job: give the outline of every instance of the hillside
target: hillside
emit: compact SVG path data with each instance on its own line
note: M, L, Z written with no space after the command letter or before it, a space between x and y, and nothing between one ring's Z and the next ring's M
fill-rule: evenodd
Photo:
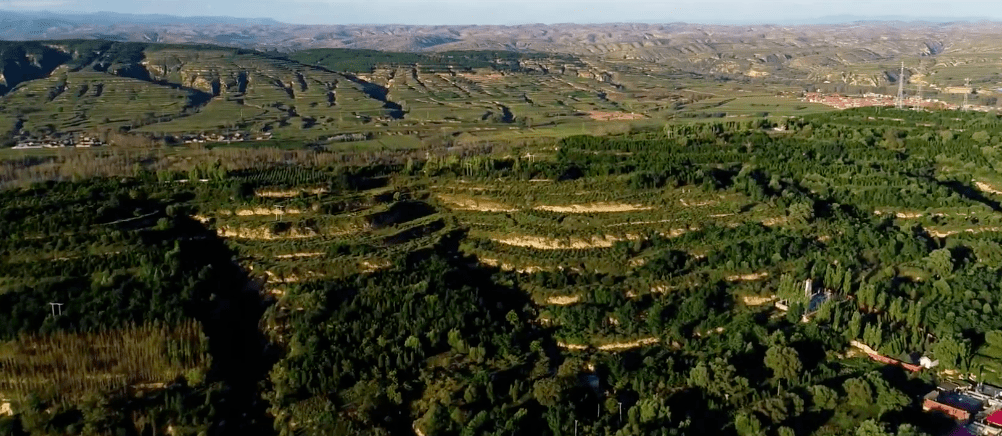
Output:
M1002 383L1002 323L996 315L1002 266L1001 121L996 114L866 108L789 118L687 123L600 137L583 135L481 146L427 147L410 152L215 148L179 153L111 147L107 152L6 159L3 177L44 177L39 167L57 169L50 181L0 190L0 362L0 430L17 435L67 434L548 435L572 434L788 435L936 435L957 427L943 414L922 412L923 397L943 381ZM939 362L932 369L913 365L921 356Z
M107 139L108 132L131 134L143 138L180 142L204 132L227 133L232 140L236 134L316 140L325 136L387 134L421 131L425 122L481 125L489 118L507 125L553 106L544 98L535 106L525 104L543 82L547 92L582 92L592 98L612 88L595 81L576 86L562 77L566 68L588 70L587 66L572 57L539 54L525 55L507 52L450 52L432 55L343 50L311 50L288 56L212 46L175 45L76 40L39 42L7 43L0 48L3 95L0 104L0 124L16 141L43 140L83 134ZM386 129L388 122L399 120L392 128ZM550 77L549 70L560 70ZM496 86L508 89L491 91Z
M343 25L301 25L204 18L151 20L141 18L83 24L78 17L51 15L37 16L7 13L1 39L44 39L109 38L122 41L170 43L198 43L287 52L317 48L344 48L407 52L435 52L465 50L493 50L571 54L613 62L640 61L706 74L772 75L787 79L831 80L857 85L878 86L887 83L883 68L893 67L894 60L946 55L954 62L973 63L992 62L991 53L1000 53L998 25L988 22L924 22L874 21L827 24L726 26L681 23L661 24L583 24L488 26Z

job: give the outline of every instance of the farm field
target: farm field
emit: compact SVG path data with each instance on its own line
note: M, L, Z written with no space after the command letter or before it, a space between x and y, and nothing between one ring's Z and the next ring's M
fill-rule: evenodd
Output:
M286 56L214 46L187 46L97 41L63 41L56 45L9 43L2 49L17 57L45 59L38 67L12 63L7 74L20 76L0 98L0 131L8 137L5 145L35 147L44 144L114 144L134 146L227 144L270 146L275 140L293 147L335 145L348 142L367 142L379 148L396 148L400 143L457 141L460 135L468 141L507 140L525 135L554 138L583 133L600 133L666 123L679 118L748 117L804 115L829 108L799 101L794 86L764 83L732 84L708 83L698 75L684 74L670 68L640 72L633 67L559 54L474 51L428 55L386 54L386 60L357 64L350 60L365 51L311 49Z

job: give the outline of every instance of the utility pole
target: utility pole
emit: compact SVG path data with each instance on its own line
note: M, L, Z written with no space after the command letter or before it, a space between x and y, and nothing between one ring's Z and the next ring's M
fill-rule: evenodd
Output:
M903 100L904 92L904 62L902 61L901 65L900 74L898 80L898 92L896 106L897 109L903 109L904 103L904 98Z
M965 81L965 85L964 98L963 102L962 111L967 111L968 107L968 98L971 91L970 88L970 79L966 77Z
M57 306L58 308L58 315L62 316L61 315L61 308L63 305L63 303L57 303L51 302L47 304L49 304L52 311L52 315L53 317L57 316L56 311Z

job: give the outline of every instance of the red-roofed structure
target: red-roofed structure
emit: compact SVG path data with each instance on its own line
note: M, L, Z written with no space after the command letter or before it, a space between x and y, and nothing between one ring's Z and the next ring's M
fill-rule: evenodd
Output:
M999 410L992 413L987 417L986 421L991 424L997 426L1002 427L1002 410Z

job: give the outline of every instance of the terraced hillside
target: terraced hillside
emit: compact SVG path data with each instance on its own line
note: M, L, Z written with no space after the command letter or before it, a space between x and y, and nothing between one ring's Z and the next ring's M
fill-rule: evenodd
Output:
M658 124L679 116L762 116L770 113L801 114L821 110L823 106L799 102L790 85L744 87L736 97L737 87L701 82L700 77L667 67L644 69L563 55L493 51L422 54L317 49L284 55L210 46L186 46L98 41L53 41L47 42L5 43L0 50L5 60L0 69L6 88L0 89L0 130L7 133L6 145L40 146L46 144L108 143L149 145L266 140L264 144L298 148L305 144L337 146L338 142L359 142L358 147L408 148L430 141L485 142L515 136L560 136L603 129L627 130L633 125Z
M1001 381L1002 326L995 317L1002 252L1002 176L998 166L1002 121L994 114L859 109L785 120L682 124L628 134L450 149L430 148L408 155L385 152L354 160L327 150L287 152L236 166L237 154L189 155L190 159L230 159L184 172L167 164L148 167L139 162L184 159L176 155L139 155L133 173L38 185L3 191L3 259L0 269L1 398L7 401L1 428L32 434L94 429L99 432L229 432L327 434L563 434L575 430L605 434L747 434L748 429L796 435L856 434L859 427L900 434L936 434L954 427L952 419L920 411L922 399L939 381ZM919 355L940 361L937 367L907 370Z

